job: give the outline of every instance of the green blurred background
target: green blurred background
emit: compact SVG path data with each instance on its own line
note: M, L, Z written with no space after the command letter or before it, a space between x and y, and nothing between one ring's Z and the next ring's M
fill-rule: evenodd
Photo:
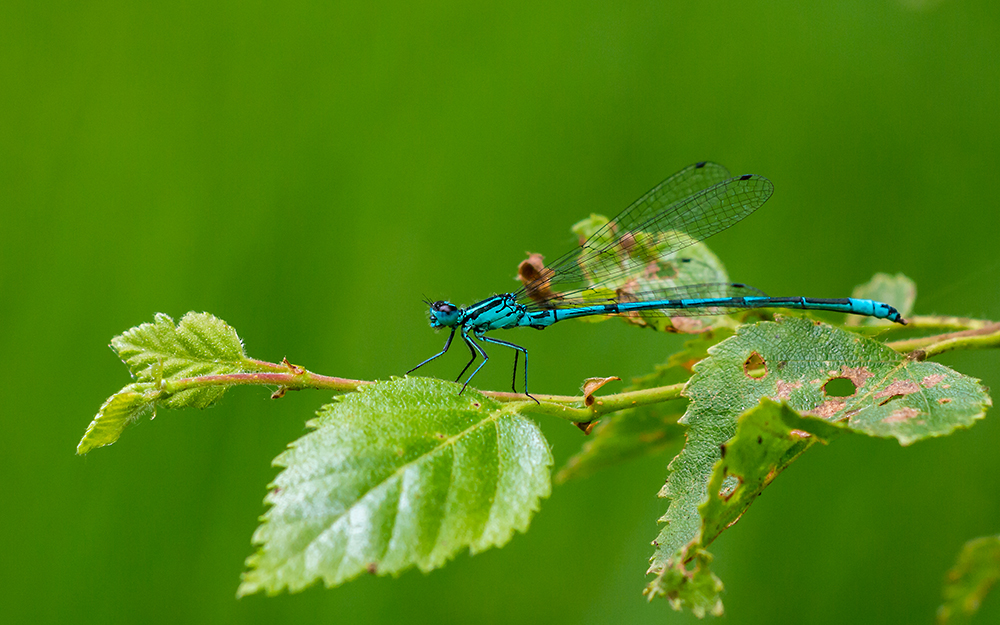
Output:
M376 3L4 3L0 9L0 378L3 382L1 621L15 623L535 622L578 623L695 621L641 597L668 457L649 458L555 490L530 529L501 550L459 559L435 573L361 579L337 589L234 599L275 457L329 394L305 391L271 402L265 389L236 389L209 411L166 412L127 431L120 443L79 458L73 448L103 400L128 381L127 370L106 347L111 337L162 312L211 311L237 328L253 357L276 361L284 356L319 373L369 379L398 375L439 349L445 337L428 329L423 295L466 303L512 288L515 267L529 249L555 257L575 243L568 226L592 212L615 213L667 175L705 158L772 179L777 191L760 213L710 242L734 278L778 295L842 297L877 271L905 272L919 283L918 312L1000 318L997 178L1000 144L1000 8L992 2L865 0L822 3L762 2L505 3L503 8L472 8L465 2ZM965 539L1000 531L999 428L993 415L969 431L904 449L892 442L851 440L811 452L780 478L739 524L712 546L725 591L728 623L931 623L942 579ZM680 339L607 324L574 324L508 337L530 348L536 392L572 393L587 375L641 375L679 346ZM995 387L1000 381L1000 352L953 353L940 360ZM542 420L559 464L580 447L582 434L562 422ZM496 361L476 379L482 388L505 389L511 356L496 350ZM449 379L461 368L466 355L459 349L422 372ZM979 622L1000 621L1000 599L990 596Z

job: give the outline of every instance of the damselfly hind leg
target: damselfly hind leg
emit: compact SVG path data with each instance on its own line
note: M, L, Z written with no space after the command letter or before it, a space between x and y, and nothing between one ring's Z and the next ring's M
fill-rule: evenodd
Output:
M516 378L517 358L518 351L524 354L524 376L525 380L524 387L524 394L537 403L541 403L537 399L530 395L527 384L528 376L528 354L526 348L509 342L484 336L480 337L480 340L494 344L506 346L515 350L515 355L514 370L512 382L512 389L516 394L516 387L515 382Z

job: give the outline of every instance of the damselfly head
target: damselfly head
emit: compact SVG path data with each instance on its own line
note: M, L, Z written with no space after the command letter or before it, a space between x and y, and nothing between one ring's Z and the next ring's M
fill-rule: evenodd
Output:
M460 309L448 301L437 301L430 304L430 323L432 327L452 327L458 325L460 313Z

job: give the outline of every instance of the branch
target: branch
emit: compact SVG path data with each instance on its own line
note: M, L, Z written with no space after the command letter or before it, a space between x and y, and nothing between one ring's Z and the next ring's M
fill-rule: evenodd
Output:
M590 423L603 415L630 408L659 403L680 398L685 383L681 383L628 392L599 396L590 391L578 396L552 395L536 395L537 403L518 393L482 391L484 395L510 405L513 409L556 417L578 424ZM249 385L269 385L279 387L271 396L279 399L288 390L330 390L338 392L352 392L374 382L320 375L285 361L277 363L248 359L244 363L260 370L256 372L201 376L162 382L160 392L168 395L191 389L218 386ZM954 317L918 316L911 319L910 328L962 328L961 331L890 342L886 345L917 360L924 360L952 350L991 348L1000 347L1000 322Z

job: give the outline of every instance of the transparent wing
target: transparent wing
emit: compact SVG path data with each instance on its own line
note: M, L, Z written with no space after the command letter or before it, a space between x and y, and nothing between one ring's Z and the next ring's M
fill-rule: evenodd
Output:
M709 162L688 167L661 183L592 235L578 248L538 271L515 295L521 303L532 309L588 305L600 301L607 301L609 293L621 291L636 293L657 293L657 299L673 299L677 282L667 280L665 288L650 288L642 284L644 276L661 271L665 259L676 257L677 252L728 228L756 210L770 197L774 187L765 177L750 175L715 182L717 178L728 173L720 166ZM713 297L695 293L692 297Z

